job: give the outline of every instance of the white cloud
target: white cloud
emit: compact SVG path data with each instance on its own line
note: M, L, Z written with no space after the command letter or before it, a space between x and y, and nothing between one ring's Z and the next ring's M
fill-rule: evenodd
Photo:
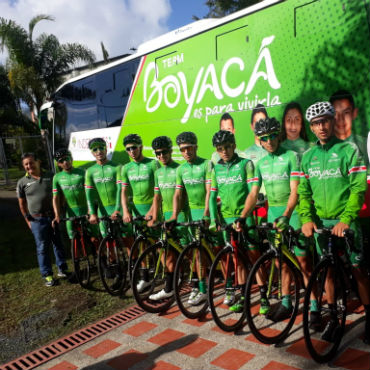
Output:
M87 46L94 52L98 60L102 59L100 43L102 40L111 57L124 54L129 52L130 47L137 47L141 43L168 31L166 24L171 12L170 1L165 0L42 0L0 0L0 17L13 20L28 30L28 23L33 16L40 14L47 14L56 17L54 22L42 21L37 24L34 30L34 39L43 32L55 35L61 43L72 42L78 42ZM0 63L5 61L6 54L0 52Z

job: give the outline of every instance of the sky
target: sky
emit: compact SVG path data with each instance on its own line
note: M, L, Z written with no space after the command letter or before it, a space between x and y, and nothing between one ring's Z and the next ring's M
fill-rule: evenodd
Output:
M204 5L206 0L75 0L0 0L0 17L13 20L27 30L30 19L36 15L43 14L52 15L56 21L42 21L37 24L34 30L33 39L37 38L41 33L54 34L61 43L76 42L83 44L91 49L95 54L97 60L102 60L102 55L100 43L103 42L111 57L129 53L132 47L137 48L139 44L172 30L193 22L192 16L195 15L201 18L208 12L208 7ZM0 63L4 63L7 53L0 52Z

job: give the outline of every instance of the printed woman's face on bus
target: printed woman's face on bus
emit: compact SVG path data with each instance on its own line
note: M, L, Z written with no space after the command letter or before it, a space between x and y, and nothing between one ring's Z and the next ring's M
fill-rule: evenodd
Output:
M302 117L298 109L294 108L288 111L285 117L285 122L284 122L286 134L287 134L287 139L291 140L295 140L299 138L302 127L303 122L302 121Z

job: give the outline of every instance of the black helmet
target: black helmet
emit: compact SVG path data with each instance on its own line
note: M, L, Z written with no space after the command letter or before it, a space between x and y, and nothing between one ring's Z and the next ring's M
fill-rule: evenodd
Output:
M101 145L105 147L107 146L105 145L107 145L105 140L104 139L99 137L100 138L94 138L89 141L88 144L89 149L92 149L92 147L97 145Z
M130 134L126 136L125 135L123 142L123 143L125 147L129 144L136 144L140 146L142 145L142 140L140 136L136 134Z
M197 139L196 135L192 132L183 132L177 136L176 141L177 145L184 144L191 144L196 145L197 143Z
M59 148L54 154L54 159L57 161L62 158L68 157L66 156L72 157L72 155L70 151L66 148Z
M273 117L269 118L261 119L255 123L254 132L257 137L259 137L278 132L280 131L280 123Z
M227 143L231 143L234 144L235 142L235 138L234 134L229 131L225 130L221 130L217 132L216 132L213 137L212 139L212 143L214 147Z
M172 147L172 142L170 138L166 136L158 136L160 137L156 137L152 142L152 146L153 150L157 150L162 148L171 149Z

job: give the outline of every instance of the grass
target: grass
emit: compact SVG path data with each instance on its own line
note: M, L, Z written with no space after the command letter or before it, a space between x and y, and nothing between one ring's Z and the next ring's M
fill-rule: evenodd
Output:
M73 284L61 279L56 287L45 287L41 278L36 257L36 249L32 234L27 228L23 218L1 219L0 250L0 347L4 347L0 353L0 363L8 361L60 337L117 312L133 302L132 297L112 297L104 291L96 273L92 290L83 289L77 284ZM70 258L68 262L71 269ZM54 272L56 268L54 264Z

